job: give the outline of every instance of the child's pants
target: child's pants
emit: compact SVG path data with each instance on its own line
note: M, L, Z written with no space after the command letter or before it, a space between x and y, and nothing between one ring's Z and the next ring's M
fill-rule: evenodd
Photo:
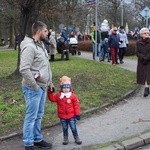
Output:
M70 126L73 136L76 137L78 136L78 134L76 126L76 118L72 118L70 119L60 119L62 125L63 131L63 135L64 137L68 137L68 126Z

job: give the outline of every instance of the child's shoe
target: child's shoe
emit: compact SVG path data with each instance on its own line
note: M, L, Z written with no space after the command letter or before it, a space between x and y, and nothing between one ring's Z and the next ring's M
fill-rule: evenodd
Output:
M75 143L79 145L83 143L82 142L78 136L76 136L75 139Z
M69 137L65 136L63 141L63 145L67 145L68 143L68 138Z

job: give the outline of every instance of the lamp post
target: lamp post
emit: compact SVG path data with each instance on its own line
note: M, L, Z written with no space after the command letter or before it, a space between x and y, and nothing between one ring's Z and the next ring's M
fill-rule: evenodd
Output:
M97 25L98 27L97 21L98 7L98 0L95 0L96 3L95 8L95 43L96 41L95 46L95 57L96 59L97 49Z
M124 2L125 1L121 0L121 26L123 26L123 21L124 9L123 11Z

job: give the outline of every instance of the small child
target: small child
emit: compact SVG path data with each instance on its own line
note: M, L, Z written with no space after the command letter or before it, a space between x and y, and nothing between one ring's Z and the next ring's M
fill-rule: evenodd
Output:
M105 38L103 42L103 59L104 61L107 56L108 62L110 62L110 53L108 41L108 38Z
M67 145L68 143L68 125L70 126L73 136L75 140L75 143L80 145L82 142L79 137L78 134L76 124L76 120L80 120L80 106L79 101L75 93L73 92L71 82L71 78L67 77L68 76L64 76L60 78L60 91L54 94L53 91L49 90L48 91L48 99L52 102L56 102L57 104L57 110L58 116L62 125L63 131L63 135L64 139L63 141L63 145Z

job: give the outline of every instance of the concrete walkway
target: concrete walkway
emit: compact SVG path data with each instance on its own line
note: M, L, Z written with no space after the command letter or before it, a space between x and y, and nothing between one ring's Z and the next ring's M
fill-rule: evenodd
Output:
M106 107L104 111L97 112L88 118L80 120L77 125L80 137L83 142L83 145L76 145L70 132L69 143L67 146L62 145L62 135L61 126L55 126L55 127L43 130L44 137L47 141L52 142L53 146L52 150L72 150L87 149L87 147L98 144L110 143L116 141L123 139L122 146L118 145L112 146L114 145L104 148L107 150L115 150L113 149L123 150L128 149L126 150L134 149L139 146L141 146L148 142L150 138L150 133L148 132L150 129L150 97L143 98L143 88L141 90L128 99L124 99L123 101L112 107ZM0 142L0 150L23 150L24 148L22 142L21 136L15 136L15 137L4 140ZM120 67L136 72L136 61L134 60L125 59L124 62L126 63L117 65L116 67ZM78 57L83 57L88 59L92 59L92 53L86 53L82 52L82 54ZM136 139L131 139L128 141L124 138L130 138L136 136ZM101 148L97 148L97 150L105 150ZM140 134L146 131L146 134ZM92 150L95 148L90 148Z

